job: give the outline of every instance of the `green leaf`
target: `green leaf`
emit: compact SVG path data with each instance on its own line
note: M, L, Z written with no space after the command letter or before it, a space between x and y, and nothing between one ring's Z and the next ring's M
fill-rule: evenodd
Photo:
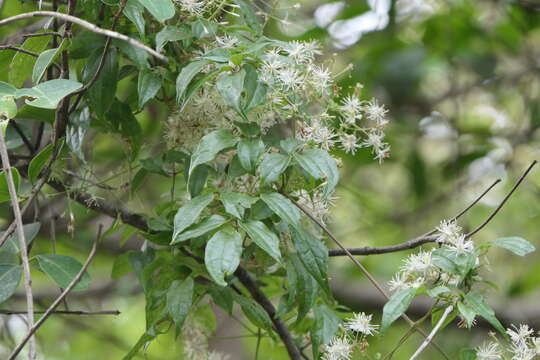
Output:
M332 194L339 180L339 174L336 162L326 151L319 149L307 149L300 154L296 153L293 153L294 158L302 168L309 174L316 179L326 179L327 183L324 192L324 197L327 197Z
M476 314L474 310L461 302L458 302L457 306L460 313L466 321L467 323L467 328L471 328L473 324Z
M245 22L249 29L255 31L256 34L261 34L263 29L263 23L260 18L256 15L255 10L250 3L242 0L234 0L239 5L240 9L240 14Z
M246 171L251 172L254 170L257 162L264 151L265 147L263 141L259 138L255 139L244 139L240 140L237 146L237 152L239 160L242 166Z
M121 50L121 51L128 59L132 61L136 68L135 71L139 69L144 69L148 67L148 60L150 56L148 52L125 41L117 39L113 39L112 43L116 47ZM119 72L117 80L122 80L122 74L123 73Z
M3 171L1 172L0 173L0 203L3 202L10 201L11 197L9 192L6 173L7 172ZM18 191L20 181L20 177L19 173L17 169L12 167L11 170L12 176L16 191Z
M171 245L190 239L198 237L204 235L209 232L218 228L227 222L228 220L224 217L220 215L211 215L199 223L189 228L175 238L175 241L171 243Z
M191 197L195 197L199 195L203 191L207 181L210 167L206 165L197 166L189 177L189 185L188 183L189 192Z
M230 214L239 219L243 219L242 218L246 209L250 208L259 199L240 193L227 192L221 194L220 197L221 201L225 207L225 211Z
M192 97L192 96L196 94L198 89L202 87L205 83L217 76L217 75L224 70L219 69L200 77L200 78L195 81L190 83L185 91L182 100L181 98L179 103L180 107L180 111L182 111Z
M6 240L1 249L14 253L18 253L20 250L20 244L17 230L8 236ZM26 243L28 246L32 242L39 232L41 224L38 222L23 225L23 231ZM4 236L5 231L0 232L0 236Z
M242 310L246 316L256 327L268 330L272 330L272 322L269 316L263 308L258 303L253 300L234 293L234 299L240 306Z
M173 26L165 26L156 36L156 51L161 52L166 44L169 42L184 40L190 39L191 35L183 29L179 27Z
M318 239L309 232L302 229L296 229L292 231L293 241L299 257L308 272L310 273L320 286L323 289L330 295L330 291L327 278L328 264L328 250L321 240Z
M0 98L0 118L3 117L10 119L14 118L17 114L17 106L15 100L11 97L2 97L4 98Z
M240 258L242 251L242 237L238 232L232 231L221 230L214 235L207 243L205 251L205 262L207 270L213 279L218 285L225 286L227 285L225 277L234 273L240 263Z
M287 264L287 277L289 285L288 290L289 302L296 300L298 304L298 311L296 321L297 324L303 319L312 308L316 299L318 291L318 286L316 280L307 271L297 254L293 253L289 254L289 261Z
M496 317L494 312L492 308L486 303L484 297L480 294L471 292L465 295L464 298L467 304L476 314L481 316L485 319L496 329L502 334L506 336L505 329Z
M477 359L476 350L471 348L464 348L466 349L461 349L459 353L459 360L475 360Z
M312 351L313 349L314 358L318 358L319 350L320 345L329 343L339 329L340 319L335 314L333 310L324 305L319 305L314 310L314 323L311 329Z
M47 109L55 109L63 98L82 87L81 83L75 81L63 79L56 79L41 83L31 88L25 88L17 90L16 95L17 98L24 97L29 97L33 100L26 99L25 101L27 105Z
M266 84L262 83L258 81L258 74L256 69L252 65L246 64L243 68L246 72L243 88L244 97L242 101L242 109L246 112L254 108L263 103L266 99L267 88Z
M288 199L282 195L278 193L273 192L269 193L261 194L260 198L268 207L284 221L296 229L301 229L300 220L301 216L299 211L293 203Z
M88 130L90 127L90 112L88 107L84 107L84 108L76 110L73 114L71 114L69 123L66 130L66 143L71 151L80 159L84 161L83 143Z
M212 194L208 194L204 195L200 195L192 199L179 209L174 218L174 230L172 239L171 243L175 243L178 242L177 238L183 231L194 223L197 219L202 211L213 201L214 197Z
M142 36L146 35L145 34L145 20L143 15L144 7L136 0L128 0L125 7L123 11L124 15L132 22L134 23L137 29Z
M194 283L192 278L188 277L183 281L177 280L173 281L167 292L167 309L173 320L178 328L181 328L188 314L191 307L194 289Z
M454 261L450 253L444 249L440 248L442 249L437 249L433 251L432 256L431 255L433 265L448 273L458 275L460 274L460 269Z
M22 266L18 265L6 265L2 264L4 265L0 265L0 304L6 300L11 297L17 288L19 284L22 274Z
M208 290L215 304L216 304L226 311L228 314L232 314L233 307L234 301L234 295L232 289L227 287L226 288L218 286L211 286Z
M128 274L132 271L132 267L129 261L129 256L132 251L128 251L119 255L115 257L112 268L111 273L111 278L116 279L124 276Z
M8 77L9 75L9 82L18 88L22 86L32 73L32 70L36 61L35 57L21 52L17 52L11 62ZM45 50L52 36L48 35L47 36L33 37L27 38L22 45L21 48L38 54Z
M186 90L188 86L193 79L209 62L205 60L193 62L184 67L179 74L176 80L176 100L178 104L183 103Z
M235 146L238 140L229 130L217 130L208 134L202 138L192 155L188 175L190 176L193 171L197 166L213 160L217 154L223 150Z
M48 161L52 154L53 148L53 144L49 144L37 155L32 159L28 168L28 177L31 183L35 183L44 167Z
M11 97L13 97L18 89L14 87L14 86L8 83L0 81L0 98L2 98L6 96Z
M231 107L239 113L245 121L249 121L242 108L241 103L242 92L244 88L244 80L246 73L243 69L236 73L223 75L223 76L219 78L216 84L216 88L221 95L226 104Z
M497 238L491 245L499 247L509 250L515 254L521 256L526 255L536 250L536 249L531 243L524 239L520 237L506 237L502 238Z
M32 74L32 83L38 83L41 79L47 69L52 63L55 57L58 53L62 46L52 49L46 50L40 54L35 63Z
M88 90L86 94L88 98L90 107L92 111L97 117L102 118L112 106L115 101L115 96L118 80L118 59L116 47L111 46L107 52L99 77L93 85ZM92 53L83 70L83 81L89 83L96 73L102 58L103 47L99 47Z
M163 22L173 17L175 13L175 8L172 0L138 0L140 4L142 4L158 21Z
M408 288L395 292L388 301L385 305L383 309L383 314L381 324L381 334L384 334L388 329L391 324L405 313L416 294L416 288Z
M142 109L145 104L150 100L155 97L159 90L161 89L162 85L161 77L157 74L151 70L147 69L143 69L143 70L139 72L138 83L138 93L139 101L138 103L139 109Z
M278 180L280 175L286 170L290 163L291 159L290 157L282 154L273 153L269 154L265 154L259 166L259 171L261 178L262 182L267 184Z
M79 272L82 268L82 264L75 259L69 256L54 254L41 254L36 256L36 258L42 271L44 272L62 288L66 288ZM74 291L86 289L90 282L90 277L86 271L73 289Z
M263 222L259 221L249 221L247 222L238 222L239 225L259 247L278 262L281 262L281 253L279 247L279 238L270 230L267 227Z

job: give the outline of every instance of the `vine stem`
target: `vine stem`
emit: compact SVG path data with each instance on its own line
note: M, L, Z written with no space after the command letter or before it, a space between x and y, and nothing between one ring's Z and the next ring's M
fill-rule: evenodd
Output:
M452 304L446 308L441 318L428 336L425 340L420 346L415 353L411 356L410 360L415 360L433 339L437 332L453 309L453 308Z
M34 315L33 300L31 275L26 242L23 225L21 211L19 204L8 154L4 136L3 125L0 125L0 154L2 161L4 172L6 175L7 183L14 215L18 237L21 257L25 279L24 284L26 296L27 308L27 325L29 330L32 329L34 322ZM36 357L35 346L35 341L34 337L30 336L29 353L29 359L34 360Z
M128 43L145 51L164 62L164 63L168 63L168 59L163 55L151 48L136 40L125 35L111 30L103 29L89 22L74 16L52 11L35 11L33 12L25 13L10 17L0 21L0 26L2 26L19 20L36 17L53 17L79 25L93 32L98 34L128 42Z
M330 238L333 241L340 247L351 260L363 273L369 280L374 286L383 296L387 301L391 298L389 295L371 274L349 251L330 231L325 225L316 218L306 209L301 205L289 196L286 194L282 194L285 196L309 218L323 230ZM415 322L404 313L401 316L411 327L416 325ZM444 357L445 359L450 360L447 355L443 352L441 348L433 342L429 343L436 348ZM425 337L427 338L427 334L421 329L417 327L415 327L415 330Z
M31 327L29 331L23 339L19 344L13 351L7 360L14 360L23 348L28 341L39 328L51 314L53 314L55 310L60 304L63 300L71 291L77 284L89 266L95 255L99 241L101 237L103 227L100 223L98 230L97 235L91 250L87 259L84 264L80 270L77 274L63 291L59 297L55 300L45 312L43 316Z

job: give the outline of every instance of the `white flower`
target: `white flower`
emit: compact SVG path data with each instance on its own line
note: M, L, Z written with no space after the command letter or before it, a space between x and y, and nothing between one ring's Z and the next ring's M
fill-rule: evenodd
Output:
M346 329L364 334L365 335L374 335L377 331L378 325L371 324L372 315L368 315L362 312L356 314L351 318L347 320L344 326Z
M360 100L354 96L350 95L343 99L340 109L345 122L349 124L353 124L357 120L362 120L362 115L361 111L362 107Z
M313 134L313 140L317 143L321 145L324 150L328 150L333 146L335 134L327 127L325 126L319 126Z
M205 2L203 1L189 0L175 0L179 3L182 10L190 13L194 15L198 16L202 15L204 7L205 7Z
M375 155L374 159L379 161L379 163L381 163L387 158L390 156L390 146L387 144L384 145L386 146L379 148L374 148L375 154Z
M314 65L310 67L311 73L310 80L314 87L321 93L325 93L330 85L332 81L332 77L330 72L325 68Z
M437 242L441 243L450 242L454 238L460 236L462 232L462 228L454 221L442 220L439 225L436 229L440 234L437 238Z
M412 254L405 260L405 264L403 268L404 272L414 273L418 273L423 274L430 270L432 266L432 261L431 252L427 252L422 250L416 254Z
M411 287L409 283L407 281L407 275L403 272L397 272L393 277L388 283L388 285L391 291L397 291L409 288Z
M300 72L295 69L291 68L284 68L279 70L277 74L280 81L284 86L286 90L292 90L301 87L303 80Z
M340 137L340 141L343 149L348 153L355 154L356 150L356 149L360 147L357 143L357 139L355 135L351 134L344 134Z
M451 238L445 245L448 249L458 254L470 253L474 251L474 245L472 241L467 240L465 235L462 234L458 236Z
M520 324L519 328L514 325L512 325L513 329L507 329L506 333L510 336L511 340L515 343L518 344L522 343L525 344L529 338L533 333L533 331L529 326L525 324Z
M372 99L364 106L364 110L369 121L375 121L378 126L382 126L387 125L388 121L385 116L388 111L384 106L385 105L380 105L376 99Z
M229 49L233 48L237 45L238 41L238 39L234 37L232 37L227 34L226 34L222 36L217 36L215 40L217 46L218 46L225 49Z
M540 337L536 337L532 339L532 344L537 355L540 355Z
M353 349L353 345L350 342L348 338L344 336L345 337L334 337L329 344L325 346L325 352L323 356L323 360L350 360Z
M477 348L476 351L476 355L478 360L495 360L502 359L502 353L499 348L498 344L494 342L488 342L490 343L485 343Z
M369 132L367 137L362 144L363 146L372 147L375 149L385 148L383 147L387 144L383 141L384 137L384 133L380 131L373 131Z
M213 351L208 354L208 360L229 360L230 358L230 356L226 354L221 353L214 351Z
M283 51L287 52L290 57L298 64L306 63L311 62L314 58L315 54L319 53L319 47L317 42L311 42L291 41L281 48Z

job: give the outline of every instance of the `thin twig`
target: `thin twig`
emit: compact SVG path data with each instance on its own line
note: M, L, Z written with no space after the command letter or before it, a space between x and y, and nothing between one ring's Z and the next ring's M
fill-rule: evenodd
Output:
M74 23L83 27L95 33L109 37L125 41L134 46L144 50L151 54L155 57L168 64L168 59L156 51L138 41L123 34L113 31L101 28L89 22L74 16L52 11L35 11L33 12L25 13L10 17L0 21L0 26L1 26L20 20L35 17L53 17L61 19L65 21Z
M116 310L91 311L77 310L73 310L69 311L65 310L59 310L55 311L52 311L51 314L62 315L79 315L83 316L104 315L120 315L121 313L120 311ZM25 314L25 311L9 310L0 310L0 314L5 315L16 315ZM47 311L34 311L34 314L45 314Z
M13 351L8 359L9 360L14 360L23 348L28 341L44 322L48 318L67 295L78 283L92 261L97 249L98 244L100 240L103 227L100 223L97 235L89 255L86 261L78 273L64 290L61 295L57 298L45 312L43 316L39 319L26 335L21 342Z
M56 36L61 37L62 35L61 33L52 31L54 32L33 33L27 34L23 34L22 37L25 38L35 37L50 36Z
M433 236L437 231L436 227L434 229L426 233L415 238L400 244L382 247L372 247L350 248L346 249L353 255L370 255L383 254L397 252L415 248L424 244L435 242L438 236ZM496 185L501 182L501 178L496 180L489 187L464 209L451 219L450 221L454 221L458 219L471 209L475 205ZM345 256L346 252L341 249L333 249L329 250L329 257L340 256Z
M27 305L27 324L29 329L33 328L34 318L33 300L32 289L32 284L30 268L28 257L27 248L23 226L21 211L19 205L18 199L8 155L7 148L4 137L3 131L0 127L0 155L2 160L3 168L5 173L13 211L17 230L21 257L24 274L24 283ZM30 344L29 345L29 359L32 360L36 358L35 349L35 339L29 335Z
M11 50L19 52L35 57L39 57L39 54L36 53L16 46L10 45L0 45L0 50Z
M496 208L486 220L475 229L467 234L466 235L467 238L470 238L484 228L497 214L505 204L511 196L520 185L528 174L532 169L538 162L537 160L534 160L529 166L516 183L510 191Z
M22 139L30 154L33 154L34 152L35 151L33 146L30 141L26 135L16 122L17 121L12 120L11 123L11 124L15 130L18 134L21 139Z
M453 309L453 305L451 305L447 307L442 316L435 326L432 331L421 345L417 350L411 357L410 360L413 360L417 358L420 354L427 346L433 339L437 332Z

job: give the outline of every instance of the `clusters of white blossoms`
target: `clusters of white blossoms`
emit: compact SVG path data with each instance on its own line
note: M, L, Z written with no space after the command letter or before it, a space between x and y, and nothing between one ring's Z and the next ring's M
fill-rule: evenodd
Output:
M364 350L367 348L367 344L366 340L367 336L371 336L376 334L379 326L371 323L372 315L368 315L362 312L354 314L351 318L346 319L340 331L341 333L333 338L330 343L324 346L323 360L350 360L357 345L359 349Z
M209 350L208 341L211 334L209 330L201 325L197 320L190 316L186 320L185 324L182 328L182 339L183 351L185 358L196 360L230 360L230 356L216 351Z
M504 346L498 341L487 342L476 348L476 355L478 360L531 360L540 358L540 336L535 336L535 332L527 325L522 324L518 327L514 326L506 331L510 339L508 346ZM495 338L494 334L491 335Z
M293 120L294 136L301 140L328 151L336 147L354 155L359 148L368 147L372 149L375 159L382 161L390 155L390 146L385 141L384 127L389 123L387 116L388 110L375 99L361 100L359 96L361 86L357 86L352 94L339 101L340 91L336 84L336 75L332 74L326 65L316 62L316 57L321 54L319 42L315 41L269 41L257 56L256 65L258 78L267 88L265 101L248 112L247 117L260 125L263 132L278 124ZM234 122L244 122L240 115L225 104L214 83L231 72L222 72L218 77L208 81L195 92L188 104L179 111L173 112L168 120L165 135L169 147L190 151L198 140L207 133L218 128L232 128ZM238 49L253 46L233 34L221 34L201 44L201 57L219 49L233 53ZM224 64L210 63L203 70L203 74L209 74L219 69ZM237 64L229 63L233 68L232 72L241 70Z
M418 288L421 286L449 285L454 286L458 285L461 280L460 276L444 272L433 264L432 258L433 250L420 250L420 252L411 255L404 260L404 264L398 273L392 279L388 284L392 291L397 291L409 288ZM442 220L437 228L438 234L437 239L437 243L441 245L441 248L457 256L465 254L474 254L475 250L474 244L467 237L462 231L462 228L454 221ZM479 262L477 257L475 263Z
M327 220L330 215L330 209L334 206L334 202L339 198L332 196L324 197L324 186L319 186L318 188L311 192L304 190L299 190L292 193L292 195L298 198L298 203L308 210L310 214L320 221L325 224Z

